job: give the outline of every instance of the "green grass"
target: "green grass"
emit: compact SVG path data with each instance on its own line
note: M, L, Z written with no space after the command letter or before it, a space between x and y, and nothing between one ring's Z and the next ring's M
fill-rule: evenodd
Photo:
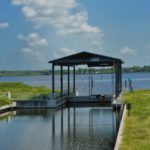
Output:
M129 118L127 115L125 122L125 126L123 134L123 140L121 145L120 150L150 150L150 90L138 90L131 93L131 92L126 93L125 96L125 101L131 103L132 103L132 108Z
M4 97L0 97L0 106L8 105L11 104L11 101Z
M39 86L35 87L25 84L24 84L20 82L0 82L0 106L6 105L11 103L12 100L17 100L15 99L23 100L27 100L42 99L46 98L51 92L51 89L48 88L43 86ZM11 94L11 100L8 100L6 94L9 91ZM58 90L57 92L59 92Z

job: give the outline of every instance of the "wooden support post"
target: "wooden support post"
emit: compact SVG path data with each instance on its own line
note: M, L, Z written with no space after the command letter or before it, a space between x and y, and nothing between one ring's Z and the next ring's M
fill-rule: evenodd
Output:
M63 66L61 66L61 80L60 78L61 82L61 88L60 86L61 90L61 96L63 96Z
M73 89L74 95L76 90L75 81L75 65L73 68Z
M70 67L68 65L68 96L70 93Z
M53 63L52 66L52 93L54 97L55 87L55 67Z
M122 65L123 64L119 63L119 86L120 84L119 89L120 94L122 91Z
M121 63L115 63L115 94L117 98L122 90L122 68Z
M89 75L89 99L91 95L91 84L90 79L91 79Z
M118 65L119 64L115 63L115 96L117 99L118 95Z
M112 95L116 94L115 93L114 86L114 76L112 76Z

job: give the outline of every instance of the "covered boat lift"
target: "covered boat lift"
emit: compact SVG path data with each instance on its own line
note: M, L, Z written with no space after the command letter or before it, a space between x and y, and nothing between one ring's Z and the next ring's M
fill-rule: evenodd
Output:
M73 69L73 93L77 92L76 91L76 83L75 70L75 66L82 65L86 65L89 67L114 67L115 73L115 97L117 98L122 91L122 67L123 61L120 59L102 55L88 52L83 51L83 52L78 53L64 57L57 59L49 61L52 65L52 95L54 95L55 91L55 67L58 66L60 67L60 84L61 96L62 98L65 94L64 93L63 76L64 72L63 67L67 67L67 95L69 96L71 93L70 88L71 90L70 83L70 72L71 66Z

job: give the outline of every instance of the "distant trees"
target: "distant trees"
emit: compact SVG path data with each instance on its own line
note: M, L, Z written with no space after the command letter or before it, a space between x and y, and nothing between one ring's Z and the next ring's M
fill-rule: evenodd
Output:
M134 72L150 72L150 66L142 66L144 67L138 66L132 66L134 67L129 67L123 68L123 72L125 73Z

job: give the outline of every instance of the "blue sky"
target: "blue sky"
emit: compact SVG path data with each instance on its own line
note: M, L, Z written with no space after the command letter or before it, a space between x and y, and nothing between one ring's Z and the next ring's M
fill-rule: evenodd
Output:
M48 61L52 59L71 54L82 51L88 51L110 56L118 57L124 60L125 62L124 66L142 65L150 65L150 0L81 0L9 0L1 0L0 3L0 70L28 70L49 69Z

